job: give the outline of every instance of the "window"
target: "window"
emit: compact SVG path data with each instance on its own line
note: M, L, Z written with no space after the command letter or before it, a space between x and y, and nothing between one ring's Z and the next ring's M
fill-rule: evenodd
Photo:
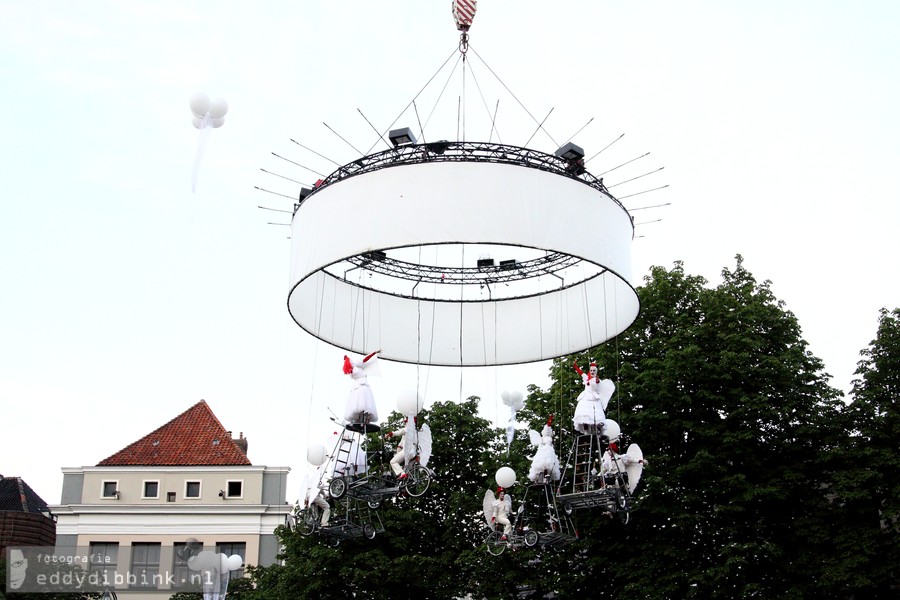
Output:
M143 486L143 498L159 498L159 481L144 481Z
M118 481L103 481L102 488L102 498L114 498L118 499L119 495L118 490Z
M230 498L241 498L243 494L242 493L242 481L227 481L227 496Z
M139 588L155 588L163 581L159 574L161 543L133 543L131 547L131 576L129 579L130 587Z
M201 492L201 483L198 481L187 481L185 487L185 498L200 498Z
M202 542L193 542L190 548L186 542L176 542L173 546L173 568L172 570L174 583L173 587L178 589L187 588L191 586L195 588L202 583L202 573L190 570L188 562L193 552L194 556L202 550Z
M176 492L167 492L167 502L175 502L176 500Z
M229 557L235 554L239 555L244 562L246 559L246 542L219 542L217 545L217 552L222 553ZM244 576L244 571L243 568L231 571L231 578L238 578Z
M115 578L118 559L118 543L104 542L90 542L89 568L91 575L97 577L98 585L112 587L115 583Z

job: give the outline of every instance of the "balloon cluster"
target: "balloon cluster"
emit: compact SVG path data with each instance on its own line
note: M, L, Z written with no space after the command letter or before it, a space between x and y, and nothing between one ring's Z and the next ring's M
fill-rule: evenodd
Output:
M215 571L222 573L240 569L243 564L243 560L240 555L235 554L228 556L223 553L215 553L211 551L205 550L195 555L190 557L187 562L189 569L200 572L211 571Z
M524 408L523 394L519 391L503 391L501 394L502 402L506 405L510 407L510 418L508 423L506 432L507 440L507 452L508 452L515 433L516 416L518 411Z
M216 128L221 127L224 123L224 117L228 110L228 104L223 98L218 98L211 100L205 93L199 92L193 95L190 100L190 107L193 115L192 122L195 128L199 129L203 129L209 126Z

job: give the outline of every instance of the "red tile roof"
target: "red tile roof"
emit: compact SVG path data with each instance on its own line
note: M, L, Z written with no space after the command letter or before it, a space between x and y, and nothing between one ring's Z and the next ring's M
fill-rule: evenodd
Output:
M214 465L248 465L252 464L245 454L213 413L205 400L201 400L186 411L144 437L98 463L97 466L191 466Z

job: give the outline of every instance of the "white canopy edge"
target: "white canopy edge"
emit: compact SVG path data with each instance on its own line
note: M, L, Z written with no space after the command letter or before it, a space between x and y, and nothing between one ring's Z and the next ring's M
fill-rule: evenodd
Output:
M389 167L333 183L306 199L295 214L292 226L292 265L288 308L296 323L319 339L352 352L364 353L381 348L380 358L412 363L451 366L485 366L533 362L577 352L606 341L625 330L636 318L640 304L630 281L631 217L617 202L599 190L559 174L509 164L462 162L437 162ZM577 285L532 296L480 301L455 302L424 300L364 289L324 271L324 267L365 252L435 244L503 244L564 253L606 268L604 272Z

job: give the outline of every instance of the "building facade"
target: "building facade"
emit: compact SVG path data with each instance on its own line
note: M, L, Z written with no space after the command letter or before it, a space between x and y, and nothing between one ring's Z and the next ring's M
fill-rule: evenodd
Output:
M274 531L290 509L286 502L288 468L253 465L247 457L247 441L242 434L236 439L223 427L204 400L199 402L176 418L94 466L63 468L63 485L60 505L51 507L57 517L56 550L89 554L90 569L101 573L120 598L139 597L148 600L168 597L189 587L190 577L188 544L230 556L240 554L245 565L274 565L280 547ZM243 569L231 573L232 577L242 575Z

